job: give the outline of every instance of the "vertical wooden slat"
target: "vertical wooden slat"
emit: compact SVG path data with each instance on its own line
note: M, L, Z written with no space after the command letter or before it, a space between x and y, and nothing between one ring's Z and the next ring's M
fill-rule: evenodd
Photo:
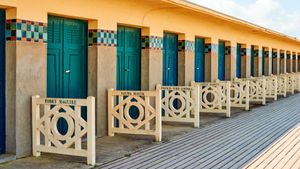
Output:
M96 161L96 155L95 132L95 98L93 97L88 97L87 99L88 103L87 110L87 117L88 131L87 135L88 139L87 143L88 142L87 148L88 152L87 163L90 165L95 165Z
M50 119L51 121L50 117L51 117L49 113L50 113L50 105L44 105L44 116L46 117L45 122L45 129L47 133L48 134L50 135L51 134L50 127ZM45 145L47 146L51 146L51 143L48 137L48 135L45 135Z
M37 122L40 118L40 104L39 106L36 102L36 100L40 98L40 96L36 95L37 96L32 96L32 134L33 140L32 138L33 150L33 156L37 156L36 157L41 155L42 154L38 151L37 150L36 146L39 146L40 144L40 132L37 125Z
M81 130L81 125L79 123L79 119L81 119L81 107L79 106L75 106L75 116L76 118L74 119L75 123L75 137ZM79 138L75 141L75 149L77 150L81 150L81 138L77 137ZM86 115L89 116L89 114Z
M157 141L161 141L162 139L162 127L161 112L161 90L157 89L156 90L156 107L155 105L156 111L156 133L155 140Z
M145 115L145 119L149 119L150 114L149 113L148 106L151 107L150 102L150 97L149 96L145 96L145 102L146 104L144 108L145 113L144 111ZM145 130L150 130L150 122L152 121L146 121L145 126Z
M114 96L112 95L114 90L115 89L108 89L108 136L114 136L114 131L113 133L114 125L114 121L113 114L112 110L114 106Z
M122 119L124 118L124 109L123 108L125 107L123 107L119 109L119 118ZM124 99L123 96L119 95L121 96L118 96L118 103L120 104L123 100ZM123 124L122 120L117 121L119 122L119 128L124 128L124 124ZM114 119L113 121L115 121Z

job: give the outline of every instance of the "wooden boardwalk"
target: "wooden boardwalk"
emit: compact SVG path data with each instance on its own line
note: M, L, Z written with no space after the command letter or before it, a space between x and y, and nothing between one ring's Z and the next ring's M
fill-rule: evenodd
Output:
M178 139L156 145L144 150L135 153L130 156L100 166L100 168L126 168L130 169L151 168L230 168L259 167L260 163L265 164L272 160L276 164L280 160L291 161L296 162L299 158L299 152L297 152L299 148L300 132L297 126L300 122L300 93L287 98L274 102L262 107L257 108L233 118L223 120L222 122L205 127L185 135ZM282 153L278 155L273 155L273 153L282 152L276 149L283 148L293 149L293 152L285 152L291 154L297 154L291 160ZM264 159L256 158L261 154L267 154L264 156L260 156ZM278 148L266 151L271 146ZM276 141L281 146L276 146ZM287 139L290 143L284 143ZM290 137L285 139L284 135ZM288 165L292 168L294 164Z

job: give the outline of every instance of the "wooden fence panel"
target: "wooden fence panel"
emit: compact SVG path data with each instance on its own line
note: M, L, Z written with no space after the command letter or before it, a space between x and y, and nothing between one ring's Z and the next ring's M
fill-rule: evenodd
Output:
M230 117L231 113L230 92L230 82L214 82L216 83L211 82L207 82L205 83L195 83L195 85L199 86L199 94L200 92L199 99L199 106L200 112L211 113L225 113L226 117Z
M144 135L150 135L155 136L155 141L161 141L162 134L161 109L161 90L151 91L118 91L113 89L109 89L108 92L108 135L113 137L115 133L133 134ZM137 108L134 113L139 117L133 118L131 115L130 110L133 107Z
M41 152L54 153L58 154L78 156L87 157L87 163L94 166L96 157L95 138L95 97L89 97L86 99L67 99L45 98L41 98L38 96L32 96L32 124L33 146L33 156L40 156ZM59 119L63 119L68 127L65 134L61 134L57 126ZM87 107L86 116L86 121L82 116L82 107ZM87 138L87 145L85 149L82 144L82 138Z
M198 102L199 98L199 87L197 86L165 86L157 85L157 89L162 91L162 107L163 111L162 116L162 121L176 122L193 123L195 127L199 128L199 123L200 119Z
M249 80L244 80L246 81L232 81L230 84L230 95L231 107L244 108L246 109L244 110L249 110L250 103L249 87L250 85Z
M265 77L266 81L266 98L268 98L272 99L277 100L278 88L278 81L276 76L267 76Z
M295 76L291 74L285 74L283 75L287 77L287 92L291 94L294 94L295 92Z
M278 95L285 97L287 96L287 76L279 75L277 75L277 83L278 81L277 89Z

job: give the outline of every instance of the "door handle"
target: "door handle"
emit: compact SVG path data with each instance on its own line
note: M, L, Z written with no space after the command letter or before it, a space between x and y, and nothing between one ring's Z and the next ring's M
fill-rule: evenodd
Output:
M171 70L171 68L168 68L168 70Z
M70 70L65 70L64 73L68 74L69 72L70 74Z

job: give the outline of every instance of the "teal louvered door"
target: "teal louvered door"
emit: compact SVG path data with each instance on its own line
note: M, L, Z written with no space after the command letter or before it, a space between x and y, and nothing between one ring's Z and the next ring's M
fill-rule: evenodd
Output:
M170 86L177 86L178 84L178 34L166 33L164 34L163 51L163 85Z
M118 36L117 59L117 89L120 90L140 90L141 88L141 30L137 28L118 26Z
M251 66L250 68L251 76L254 76L254 61L255 63L254 59L255 55L254 48L254 46L251 46L251 56L250 60L251 64L250 62Z
M5 16L5 10L1 10L0 8L0 154L5 153L5 139L6 141L5 134L5 126L6 122L5 117L5 75L6 62L5 55L5 21L6 23Z
M87 98L87 24L85 21L49 16L48 23L48 43L47 66L47 96L53 98ZM65 121L61 118L58 123L58 127L61 133L67 132L67 125Z
M262 68L262 75L265 75L265 64L264 66L265 62L265 56L266 58L265 54L265 50L263 47L262 52L262 66L261 64Z
M218 57L218 79L221 80L225 80L225 42L223 41L219 41Z
M241 50L241 44L237 44L237 49L236 53L237 51L236 56L236 76L237 78L241 78L241 52L242 48Z
M204 82L205 76L205 39L203 38L196 38L195 41L195 81L198 82Z

